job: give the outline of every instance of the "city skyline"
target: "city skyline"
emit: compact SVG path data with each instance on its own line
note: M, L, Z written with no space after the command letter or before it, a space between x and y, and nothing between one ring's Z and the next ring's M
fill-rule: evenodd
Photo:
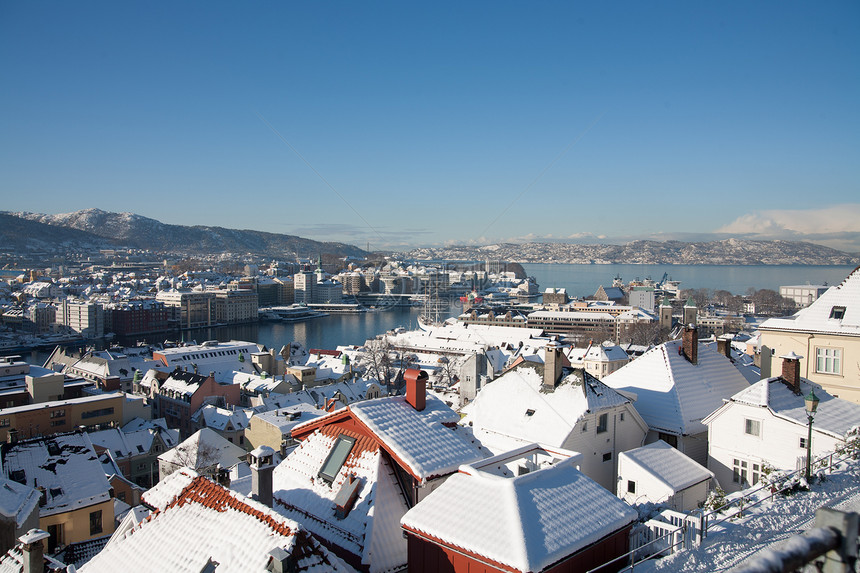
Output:
M1 92L0 183L3 210L63 213L90 207L117 212L132 212L167 223L261 230L380 249L518 241L621 242L638 238L704 240L733 236L811 241L854 253L860 250L857 155L860 150L860 40L855 29L860 7L847 1L814 6L797 3L694 5L678 2L649 6L632 3L593 6L492 4L412 6L390 3L233 6L225 3L172 5L92 3L84 5L12 2L0 7L0 58L8 89Z

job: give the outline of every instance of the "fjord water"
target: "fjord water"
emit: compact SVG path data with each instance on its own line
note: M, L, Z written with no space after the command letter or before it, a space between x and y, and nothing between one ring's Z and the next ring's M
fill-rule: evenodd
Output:
M854 266L759 265L673 265L645 264L541 264L531 263L522 265L528 275L535 277L542 291L549 287L566 288L570 296L580 297L593 295L600 285L611 286L614 277L620 276L625 284L637 278L642 279L649 277L658 282L666 272L673 280L681 281L680 289L708 288L714 290L725 290L737 295L745 293L748 288L778 290L781 285L827 284L836 286L853 270Z

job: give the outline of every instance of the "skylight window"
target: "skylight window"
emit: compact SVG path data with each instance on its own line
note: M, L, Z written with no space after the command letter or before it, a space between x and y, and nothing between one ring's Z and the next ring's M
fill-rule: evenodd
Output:
M356 439L345 435L340 435L331 450L325 462L319 472L319 476L329 483L332 483L337 475L355 443Z
M846 307L842 306L834 306L831 310L829 318L838 320L842 320L844 318Z
M535 410L533 409L527 409L526 412L526 416L532 416L535 412Z

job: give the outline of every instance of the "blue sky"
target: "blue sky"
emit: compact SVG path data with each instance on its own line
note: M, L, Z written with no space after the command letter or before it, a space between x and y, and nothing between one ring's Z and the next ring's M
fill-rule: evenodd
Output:
M731 236L809 240L848 250L860 250L860 2L823 2L404 3L52 2L0 2L0 193L2 210L62 213L90 207L140 214L166 222L257 229L380 248L527 240L600 242L647 238L709 239Z

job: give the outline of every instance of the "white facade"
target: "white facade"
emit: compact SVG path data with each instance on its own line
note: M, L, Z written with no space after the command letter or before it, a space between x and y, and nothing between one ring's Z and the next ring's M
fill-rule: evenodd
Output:
M634 408L631 401L580 370L563 377L552 391L544 390L542 376L533 365L523 364L509 371L483 388L467 409L469 413L460 423L471 427L475 435L485 447L498 454L538 441L548 445L582 453L581 472L610 491L615 492L617 458L619 453L642 446L648 427Z
M829 286L821 285L796 285L792 286L780 286L779 293L783 297L791 299L797 304L798 308L804 308L810 305L829 289Z
M665 442L659 441L636 449L619 454L617 496L630 504L653 503L665 504L672 509L683 512L693 510L706 499L714 474Z
M770 378L756 383L748 390L738 394L704 420L709 429L709 469L713 471L722 488L728 492L738 491L758 482L766 465L782 470L791 471L805 467L808 426L803 397L813 388L820 401L813 423L812 454L813 459L833 450L843 442L848 431L860 423L860 405L832 397L819 387L802 379L799 393L792 392L781 378Z

